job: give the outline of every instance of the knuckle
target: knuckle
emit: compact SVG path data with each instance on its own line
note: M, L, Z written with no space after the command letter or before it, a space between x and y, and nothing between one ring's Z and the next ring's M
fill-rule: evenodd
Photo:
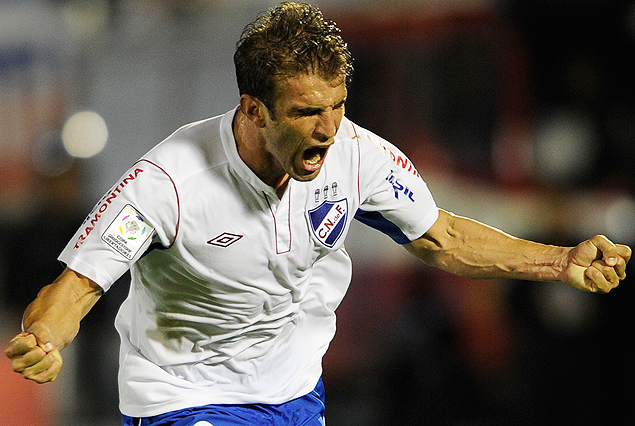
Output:
M47 381L51 381L46 378L46 377L35 376L30 380L32 380L39 384L43 384L49 382Z

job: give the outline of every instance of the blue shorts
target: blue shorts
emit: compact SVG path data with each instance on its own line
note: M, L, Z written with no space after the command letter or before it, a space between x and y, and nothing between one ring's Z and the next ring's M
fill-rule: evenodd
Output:
M256 425L263 426L324 426L325 394L323 383L320 378L314 390L306 395L282 404L275 405L261 404L229 405L209 405L184 409L170 412L156 416L145 418L134 418L122 414L123 426L252 426Z

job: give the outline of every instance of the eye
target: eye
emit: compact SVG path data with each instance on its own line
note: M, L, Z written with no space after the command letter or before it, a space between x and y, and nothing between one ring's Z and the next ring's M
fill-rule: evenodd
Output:
M322 113L322 110L320 109L315 108L311 108L309 109L305 109L300 111L300 115L303 116L314 116L318 115Z
M308 108L296 108L291 111L291 115L297 117L306 117L318 115L320 114L322 110L318 108L312 108L306 107Z

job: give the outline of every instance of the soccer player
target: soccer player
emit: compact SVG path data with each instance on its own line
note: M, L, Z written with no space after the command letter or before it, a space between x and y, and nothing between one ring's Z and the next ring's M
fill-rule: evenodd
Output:
M289 2L272 9L245 28L234 56L240 97L238 106L225 114L182 127L135 163L97 204L59 257L67 266L59 278L43 289L25 312L22 332L12 340L6 351L15 371L39 383L54 380L63 366L60 351L74 339L83 316L124 272L131 270L131 289L115 320L121 338L119 384L124 425L324 425L324 400L321 361L335 333L335 311L350 284L351 264L343 244L353 218L379 230L429 265L468 277L561 281L581 290L606 293L623 281L631 250L599 235L574 247L549 246L516 238L477 222L439 209L415 167L393 144L349 121L343 114L352 70L350 54L334 23L325 20L317 7Z

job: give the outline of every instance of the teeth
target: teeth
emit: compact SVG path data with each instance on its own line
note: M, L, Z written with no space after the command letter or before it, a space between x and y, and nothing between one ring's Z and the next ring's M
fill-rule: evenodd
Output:
M320 160L321 159L321 155L319 153L317 154L311 158L306 160L307 163L311 165L317 164Z

